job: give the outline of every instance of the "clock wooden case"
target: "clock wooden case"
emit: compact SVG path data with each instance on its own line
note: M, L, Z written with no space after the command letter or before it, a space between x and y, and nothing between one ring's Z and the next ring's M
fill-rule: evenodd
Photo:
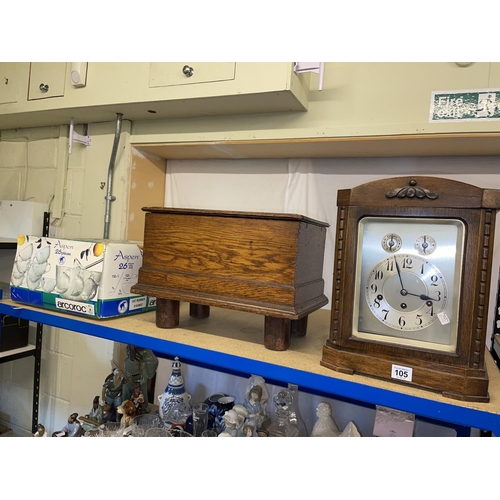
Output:
M321 365L350 375L355 372L438 391L444 396L467 401L489 402L487 370L484 362L488 307L496 213L500 207L500 190L486 189L453 180L427 176L412 176L378 180L347 190L339 190L330 334L323 348Z

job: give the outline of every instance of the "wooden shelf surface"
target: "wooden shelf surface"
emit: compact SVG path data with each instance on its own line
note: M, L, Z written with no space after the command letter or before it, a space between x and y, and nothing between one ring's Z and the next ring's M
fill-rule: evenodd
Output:
M148 348L171 357L177 356L184 361L209 367L222 372L262 375L264 379L286 383L296 383L301 389L356 401L389 407L445 422L492 431L495 435L500 436L500 373L489 352L485 353L489 379L490 403L465 402L444 398L438 393L398 383L357 375L342 374L320 366L322 348L328 336L330 320L330 310L317 310L309 316L307 336L293 339L288 351L272 351L265 348L263 342L264 316L255 314L213 307L209 318L200 320L189 317L188 304L181 303L180 328L160 329L155 326L155 311L104 320L89 319L28 306L6 299L0 301L0 314L6 314L60 328L119 342Z
M239 159L258 158L262 159L295 158L372 157L457 156L489 156L500 155L500 133L494 132L454 133L373 136L318 137L305 138L238 140L194 142L137 143L132 146L166 159Z

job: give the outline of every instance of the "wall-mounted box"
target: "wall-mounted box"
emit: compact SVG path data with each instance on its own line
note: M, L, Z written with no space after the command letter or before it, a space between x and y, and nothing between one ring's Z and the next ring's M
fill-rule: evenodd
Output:
M0 200L0 239L10 239L15 242L19 234L37 234L41 235L43 231L44 212L48 212L48 204L28 201Z

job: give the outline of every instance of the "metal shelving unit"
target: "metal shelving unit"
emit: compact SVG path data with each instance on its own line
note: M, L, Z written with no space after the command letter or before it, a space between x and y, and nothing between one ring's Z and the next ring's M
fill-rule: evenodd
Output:
M0 364L32 356L34 357L33 388L32 423L32 432L35 433L37 429L39 408L39 399L41 368L43 328L43 323L37 323L36 327L35 344L20 348L2 352L0 352ZM42 235L48 236L50 221L50 213L45 211L44 215ZM4 241L0 240L0 249L17 249L17 242ZM0 315L6 315L16 317L18 315L7 312L0 312ZM0 300L2 297L2 290L0 290Z
M210 318L201 321L189 318L184 322L184 328L160 329L155 326L155 313L151 312L104 320L95 320L22 305L8 300L0 301L0 314L7 314L38 323L118 342L131 344L150 349L168 357L178 356L185 361L219 371L232 374L259 374L267 380L279 383L297 383L303 390L365 404L380 405L412 413L418 416L441 422L456 428L460 426L490 431L500 437L500 373L488 352L486 361L490 380L490 403L464 402L445 398L437 393L406 386L402 383L383 381L357 375L344 375L319 366L318 344L323 343L329 320L329 311L321 310L310 315L308 332L305 337L292 339L292 348L278 353L265 349L262 342L248 339L248 334L239 331L260 326L260 315L215 308ZM457 435L468 435L462 431Z

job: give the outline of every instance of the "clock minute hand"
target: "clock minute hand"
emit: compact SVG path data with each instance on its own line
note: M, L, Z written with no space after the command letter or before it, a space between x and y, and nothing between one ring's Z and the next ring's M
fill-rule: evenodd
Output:
M394 258L394 259L398 275L401 286L401 292L406 292L406 290L403 284L401 273L396 257L395 255Z

